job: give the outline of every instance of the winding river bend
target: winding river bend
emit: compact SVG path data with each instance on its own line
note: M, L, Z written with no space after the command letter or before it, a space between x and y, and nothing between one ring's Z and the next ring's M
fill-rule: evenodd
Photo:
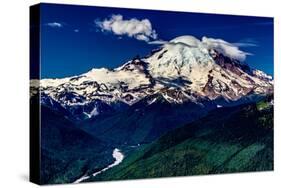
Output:
M103 170L98 171L91 175L84 175L75 181L74 183L79 183L87 179L88 179L93 176L94 177L103 172L108 170L113 167L118 165L123 161L124 157L123 153L119 150L121 149L115 148L113 151L112 155L115 160L112 164L108 165L107 167L102 169Z

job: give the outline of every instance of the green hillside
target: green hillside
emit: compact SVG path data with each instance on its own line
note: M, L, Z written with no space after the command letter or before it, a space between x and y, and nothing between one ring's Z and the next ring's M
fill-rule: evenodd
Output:
M208 174L229 173L255 171L264 171L273 170L273 107L270 102L265 100L256 104L244 105L236 107L226 108L222 108L215 110L205 117L199 120L169 132L153 143L147 146L140 146L137 151L128 155L120 165L88 181L145 178L194 175Z

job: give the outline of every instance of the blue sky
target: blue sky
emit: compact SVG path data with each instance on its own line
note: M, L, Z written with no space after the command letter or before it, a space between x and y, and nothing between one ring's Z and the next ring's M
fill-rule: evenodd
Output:
M46 4L42 4L41 7L41 78L59 78L76 75L86 72L95 67L96 68L104 67L111 68L117 67L136 56L145 56L149 54L151 50L158 48L160 45L154 45L148 43L152 41L159 40L168 41L176 37L183 35L192 35L200 39L204 36L212 38L219 38L232 43L239 45L239 49L252 54L246 57L246 62L252 67L257 68L269 74L273 74L273 18L258 17L205 14L143 10L81 6ZM128 29L118 29L113 21L120 21L117 23L126 25ZM112 15L120 15L117 18Z

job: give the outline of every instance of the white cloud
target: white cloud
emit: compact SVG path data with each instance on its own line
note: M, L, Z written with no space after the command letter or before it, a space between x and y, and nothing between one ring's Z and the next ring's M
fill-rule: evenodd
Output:
M251 55L252 54L240 50L238 46L234 44L228 42L221 39L216 39L212 38L204 37L200 40L193 36L189 35L184 35L186 36L181 36L174 39L168 42L169 45L174 45L181 44L186 45L190 47L201 48L211 50L209 49L213 49L226 56L240 61L244 61L245 60L247 55ZM155 42L151 42L152 44Z
M53 28L59 28L63 27L63 24L58 22L49 22L51 23L47 23L46 25Z
M126 20L125 19L124 20L122 15L113 15L108 19L104 19L103 21L97 20L95 22L96 26L99 27L102 31L106 31L114 33L116 35L126 35L130 37L132 37L138 40L140 40L148 42L151 40L153 40L157 39L157 35L156 31L152 28L152 26L151 22L147 19L137 20L139 19L134 18Z
M237 45L227 42L221 39L217 39L204 37L202 39L202 44L206 46L208 48L214 49L223 54L226 56L230 57L234 59L236 59L240 61L244 61L245 60L247 55L251 55L251 54L240 50Z
M149 37L143 34L139 34L141 35L137 35L134 37L138 40L149 41L150 40Z
M168 43L168 41L160 40L156 40L148 42L150 44L160 45Z
M255 39L251 38L246 38L244 39L243 39L235 43L232 43L235 45L239 47L255 47L259 46L258 40L257 42Z
M79 29L74 29L74 32L77 33L79 32Z
M258 45L254 43L248 43L240 42L236 42L238 43L233 43L235 46L240 47L257 47Z

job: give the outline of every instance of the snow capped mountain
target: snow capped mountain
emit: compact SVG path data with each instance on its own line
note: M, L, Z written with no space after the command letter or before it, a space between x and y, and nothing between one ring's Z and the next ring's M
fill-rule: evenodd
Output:
M268 81L272 80L272 76L268 75L263 72L259 70L253 70L253 74L259 78L263 80L267 80Z
M181 104L187 102L201 103L202 99L211 101L222 98L228 101L236 101L246 96L253 95L262 95L273 92L273 84L272 77L259 70L252 69L246 64L242 62L247 54L241 51L235 46L223 40L204 37L200 40L192 36L180 36L164 44L158 49L152 52L149 56L142 58L137 57L115 69L111 70L105 68L97 69L93 69L86 73L76 76L60 79L41 79L39 85L37 80L31 80L31 95L35 94L38 85L40 92L45 96L40 99L44 103L49 96L48 105L51 105L50 101L57 103L60 107L68 110L70 114L77 116L78 120L91 118L101 114L107 113L129 107L149 95L148 105L154 103L158 99L152 97L161 95L167 102L172 103Z
M166 81L167 84L176 83L173 81L180 78L188 82L182 85L178 85L182 90L212 99L222 96L227 99L236 100L252 92L259 94L266 93L270 90L272 90L272 84L271 77L261 71L253 70L247 65L238 60L243 52L228 43L221 41L212 44L205 36L201 41L191 36L183 36L172 40L168 43L164 45L162 49L143 61L149 62L149 70L153 78L160 82ZM210 40L214 42L215 39Z

